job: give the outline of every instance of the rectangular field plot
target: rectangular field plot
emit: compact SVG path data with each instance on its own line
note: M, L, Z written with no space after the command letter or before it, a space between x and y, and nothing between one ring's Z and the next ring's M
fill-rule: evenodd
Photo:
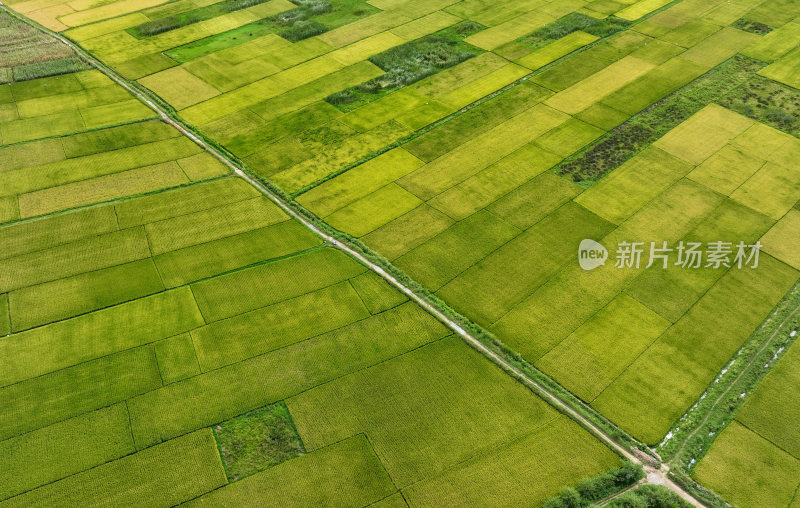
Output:
M2 101L6 109L16 112L11 118L0 117L0 146L14 144L54 136L60 136L90 129L155 117L155 113L130 95L122 88L96 70L91 70L78 73L14 83L10 86L8 99Z
M0 150L5 157L0 165L0 181L4 186L0 194L19 203L19 217L24 218L37 216L182 185L194 180L224 175L228 170L173 128L157 121L145 121L104 129L67 135L57 139L18 144Z
M28 492L5 502L5 506L14 507L52 506L53 501L77 505L86 505L99 500L116 505L170 507L226 484L226 478L213 435L209 429L204 429L137 453L77 474Z
M411 491L424 503L448 502L440 489L445 485L461 485L489 467L495 487L488 487L488 481L478 480L491 492L495 490L509 494L503 486L521 471L539 471L529 462L536 454L520 453L527 448L549 450L554 438L567 440L586 458L559 473L565 475L558 480L547 474L544 481L526 482L522 492L516 491L511 495L541 501L557 490L556 483L574 475L587 475L613 466L619 460L570 422L563 421L549 406L543 404L523 387L514 383L455 337L439 341L375 367L353 374L289 399L287 403L307 448L314 450L361 432L366 434L398 488ZM510 464L516 460L524 461L513 468L491 467L492 463ZM406 418L411 412L426 415L422 421ZM392 386L391 394L384 392L387 386ZM449 502L459 505L458 496Z
M224 506L244 504L256 502L261 506L286 507L325 506L367 506L388 496L397 491L378 458L364 435L358 435L284 463L203 496L185 506L189 507Z

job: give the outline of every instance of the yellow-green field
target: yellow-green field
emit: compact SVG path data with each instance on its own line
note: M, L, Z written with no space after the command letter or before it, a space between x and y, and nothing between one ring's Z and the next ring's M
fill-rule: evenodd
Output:
M620 466L622 459L593 435L491 362L395 287L291 216L300 207L339 242L360 242L369 257L390 264L453 311L494 337L527 369L603 428L616 427L624 445L656 446L679 425L786 294L800 279L800 72L800 3L783 0L85 0L9 0L8 9L65 37L99 62L99 67L40 78L0 54L0 360L0 506L104 505L109 506L540 506L564 487ZM692 473L694 479L738 506L797 506L798 464L794 348L757 389ZM759 266L647 266L615 267L619 243L760 245ZM611 253L604 266L585 271L575 256L583 239L597 240ZM254 184L258 178L275 190L283 208ZM181 133L168 115L198 134L195 140ZM238 164L253 180L231 173Z

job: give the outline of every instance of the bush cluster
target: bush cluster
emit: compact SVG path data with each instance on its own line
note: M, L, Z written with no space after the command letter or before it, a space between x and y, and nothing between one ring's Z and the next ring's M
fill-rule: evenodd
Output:
M627 462L622 466L593 477L583 479L574 487L566 487L557 495L546 501L542 508L581 508L591 506L593 502L598 501L634 484L645 476L643 469L639 466L631 462Z

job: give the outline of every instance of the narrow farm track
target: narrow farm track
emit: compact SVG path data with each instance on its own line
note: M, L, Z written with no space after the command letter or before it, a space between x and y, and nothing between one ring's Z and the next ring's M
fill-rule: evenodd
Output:
M682 441L680 445L673 454L675 458L679 458L687 445L705 425L714 413L719 404L726 400L730 392L743 376L750 372L755 364L760 358L764 351L768 349L773 344L775 339L779 332L783 331L784 325L792 319L800 310L800 306L798 306L783 320L769 337L735 378L730 382L725 390L720 394L709 408L702 420L698 422L693 431Z
M705 506L674 482L667 477L668 467L643 453L637 454L620 445L609 435L577 411L568 403L526 374L490 348L411 289L354 249L322 231L277 195L243 170L239 165L213 146L193 133L169 114L158 104L116 72L79 46L60 34L47 29L6 7L0 1L0 8L16 18L52 36L75 51L80 56L157 113L161 120L178 130L225 165L272 201L291 217L298 221L332 246L354 258L399 290L425 310L455 332L469 345L557 409L571 418L623 458L642 466L647 474L646 483L666 486L693 506L700 507Z

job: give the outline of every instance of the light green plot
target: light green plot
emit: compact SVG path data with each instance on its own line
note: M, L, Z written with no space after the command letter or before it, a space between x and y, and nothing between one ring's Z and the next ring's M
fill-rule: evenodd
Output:
M154 344L154 350L161 378L165 385L187 378L200 373L200 368L192 338L189 334L182 334L159 341Z
M739 506L747 507L768 506L787 506L791 503L798 485L797 479L800 475L800 461L764 438L734 420L722 433L713 444L709 452L700 462L694 471L692 476Z
M398 180L398 184L423 199L429 199L475 174L486 167L528 143L540 135L567 120L569 116L543 105L536 105L524 112L481 134L406 176Z
M326 334L241 362L172 384L129 401L134 436L138 447L147 446L201 427L208 426L264 405L281 400L331 380L381 362L446 335L448 331L433 318L411 302L396 308Z
M542 26L554 21L554 17L535 9L510 20L477 33L468 37L464 40L468 43L486 50L492 50L507 43L524 36Z
M773 163L768 162L731 194L731 198L772 218L778 220L788 212L800 198L800 177L795 169Z
M633 21L637 20L654 11L670 3L671 0L639 0L639 1L616 12L616 16L626 20Z
M140 507L170 507L222 486L227 482L222 464L211 429L204 429L97 467L24 494L5 503L9 507L19 506L23 507L52 506L56 504L79 506L100 505Z
M146 77L139 80L139 83L152 90L178 111L187 107L212 98L220 94L220 91L193 74L182 67L174 67Z
M373 450L366 436L359 435L283 463L215 491L187 504L186 507L237 507L246 504L256 503L260 506L288 507L327 506L356 507L366 506L393 493L396 489Z
M529 69L515 64L508 64L490 73L439 97L439 100L446 105L455 108L461 108L497 91L529 74Z
M446 214L455 220L462 220L490 204L500 197L516 188L559 162L561 158L541 148L535 144L530 144L525 146L466 180L428 201L430 205Z
M0 258L5 259L36 251L50 248L82 239L117 230L117 225L113 208L109 206L99 206L57 215L50 217L10 225L0 228Z
M201 369L206 371L235 363L330 331L368 317L369 313L356 292L347 281L338 284L211 324L193 331L192 335Z
M145 227L153 256L175 250L260 228L288 220L288 216L276 205L265 197L259 197L197 212L147 224Z
M414 195L396 184L392 183L340 209L328 216L326 220L331 226L358 237L362 236L417 207L422 201Z
M705 73L708 69L693 62L685 60L679 57L675 57L654 68L648 72L605 98L601 103L614 109L632 115L642 110L695 79Z
M108 233L93 238L89 238L11 258L0 261L0 290L12 290L21 288L142 259L150 256L142 228L138 228Z
M78 112L70 112L33 118L14 120L0 123L0 139L5 145L55 136L59 136L85 130L85 124Z
M143 297L160 291L164 289L152 260L147 259L82 274L14 291L9 294L10 311L14 317L14 330L19 331Z
M374 272L367 272L350 280L350 283L357 292L365 307L369 310L371 314L376 314L394 307L406 301L407 297L398 289L391 285Z
M0 442L0 460L4 473L4 481L0 489L0 500L7 498L118 458L135 451L129 426L128 413L124 404L117 404L70 419Z
M422 481L403 490L403 494L413 506L438 506L447 507L476 506L512 506L538 505L557 493L565 485L575 484L577 478L589 477L619 465L619 458L565 416L559 416L540 429L491 453L479 454L438 477Z
M437 290L472 265L519 234L518 229L485 211L481 211L464 220L456 223L446 230L395 260L395 264L429 289Z
M215 321L275 303L329 286L363 273L366 269L338 250L326 248L320 249L235 272L194 284L192 288L199 306L208 322Z
M686 177L724 195L730 195L743 183L764 165L764 160L753 156L735 145L727 145L711 156L689 173Z
M574 262L578 244L585 238L601 238L614 228L611 224L574 203L569 203L555 210L541 221L487 256L443 287L438 294L448 303L485 326L491 325L569 262Z
M742 54L762 61L771 63L785 55L795 48L798 38L800 38L800 22L791 22L767 34L758 41L742 50Z
M16 359L0 376L0 384L5 385L38 376L130 348L145 344L202 326L203 322L189 288L181 288L173 291L158 294L67 320L12 335L0 342L0 351L3 357ZM160 316L170 316L170 319L160 319Z
M519 64L532 70L536 70L597 40L596 36L577 30L516 61Z
M746 402L736 416L737 420L747 427L795 457L800 454L800 437L797 433L796 418L800 413L800 405L797 400L798 384L800 377L800 350L792 345Z
M365 243L388 258L392 260L416 247L440 233L454 223L452 219L424 203L413 210L378 228L362 238Z
M576 114L598 102L606 96L617 90L653 69L654 65L648 62L631 56L627 56L568 88L556 94L544 103L568 114Z
M122 101L111 104L97 106L80 109L80 114L85 124L85 129L91 129L130 122L155 117L156 113L151 109L137 99L129 99L131 100Z
M177 162L181 169L190 180L195 181L224 175L230 173L230 168L208 152L204 152L178 160Z
M761 75L796 88L800 88L800 47L792 51L774 63L759 71L760 76Z
M169 287L175 287L254 264L294 253L320 245L323 241L307 228L295 221L285 221L280 223L233 236L169 252L156 256L154 260L165 285Z
M168 162L130 170L123 172L27 193L19 196L20 216L25 217L32 217L95 203L108 201L132 195L141 194L180 185L189 181L176 162Z
M611 303L589 319L579 328L537 362L536 366L557 380L584 401L591 401L623 371L664 331L669 327L671 323L629 296L619 295Z
M503 454L499 450L558 419L552 409L531 393L512 381L455 337L449 337L384 363L306 392L286 401L308 449L314 449L358 432L365 432L396 485L402 489L416 482L439 476L459 469L466 463ZM406 418L410 412L427 415L422 421ZM595 448L596 454L603 455L601 448ZM387 386L393 387L389 394L384 390Z
M726 274L687 312L685 316L669 329L595 400L593 405L619 425L647 443L654 443L660 440L674 422L692 404L744 341L798 278L798 272L762 253L758 269L733 269Z
M0 416L0 441L28 432L101 408L123 401L127 398L159 388L162 384L151 347L142 347L128 350L4 387L0 389L0 398L3 402L4 411Z
M121 228L128 228L183 215L187 215L212 208L257 197L259 193L256 189L240 178L228 178L207 183L199 184L118 203L114 206Z
M702 65L710 69L720 64L733 56L746 47L760 39L759 35L739 30L730 27L726 27L689 49L681 55L682 58Z
M67 136L59 140L63 147L63 153L69 158L80 157L102 152L120 149L176 137L180 136L180 132L164 122L154 120L131 124ZM28 165L38 165L44 162Z
M609 221L619 224L686 174L692 169L691 165L655 147L650 147L621 166L597 184L576 198L576 202Z
M195 154L202 150L185 136L126 148L58 161L39 166L23 168L0 173L0 182L3 186L0 191L0 195L19 194L116 173L128 170L170 161Z
M335 211L375 191L423 165L421 161L401 148L396 148L364 163L335 178L316 187L298 197L297 201L320 217L325 217Z
M6 171L18 169L30 166L36 166L65 159L65 150L62 146L62 142L66 145L73 136L69 136L61 139L52 139L27 143L23 144L0 148L0 171Z
M488 206L489 211L506 221L521 229L526 229L535 224L561 205L578 195L583 190L573 183L550 172L545 172L510 192Z
M544 149L563 158L568 156L600 137L605 131L575 118L573 118L549 131L536 139L535 144Z
M792 209L772 227L761 239L764 251L795 268L800 269L800 229L800 210Z

